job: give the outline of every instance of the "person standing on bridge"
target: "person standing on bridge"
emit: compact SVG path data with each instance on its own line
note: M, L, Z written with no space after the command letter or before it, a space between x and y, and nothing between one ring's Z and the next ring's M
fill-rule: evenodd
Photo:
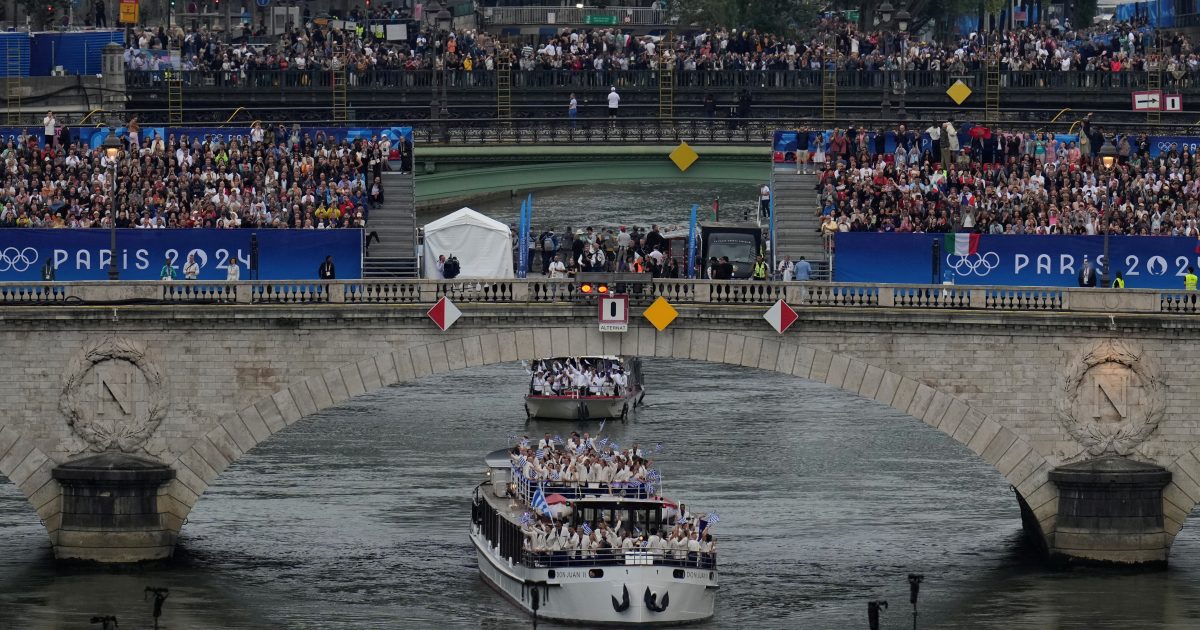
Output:
M1083 262L1083 266L1078 275L1078 283L1080 287L1096 287L1096 276L1089 259L1085 257Z
M1195 304L1196 298L1197 285L1200 280L1196 274L1193 266L1188 266L1184 279L1185 290L1191 292L1190 301Z
M755 281L763 281L767 280L768 272L768 265L764 260L762 255L758 255L753 266L752 276Z
M764 184L760 189L760 216L765 219L769 218L771 201L771 189L769 184Z
M608 107L608 116L615 119L616 118L621 98L617 92L615 86L610 87L610 92L607 97Z
M334 264L332 260L332 257L327 255L324 261L319 267L318 274L319 279L324 280L334 280L336 277Z
M578 105L575 94L571 92L568 105L568 116L570 120L570 128L575 130L578 111Z
M795 265L792 261L789 255L785 255L778 265L777 272L781 280L785 282L792 281L794 277Z
M811 264L806 260L804 256L801 256L794 266L794 279L797 281L809 281L811 278Z

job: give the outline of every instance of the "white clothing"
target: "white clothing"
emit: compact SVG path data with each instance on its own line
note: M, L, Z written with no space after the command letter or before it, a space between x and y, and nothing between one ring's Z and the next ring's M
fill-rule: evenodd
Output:
M620 97L618 93L614 91L610 91L607 97L609 109L617 109L619 106Z
M227 281L236 281L240 279L240 267L237 261L231 260L227 266Z

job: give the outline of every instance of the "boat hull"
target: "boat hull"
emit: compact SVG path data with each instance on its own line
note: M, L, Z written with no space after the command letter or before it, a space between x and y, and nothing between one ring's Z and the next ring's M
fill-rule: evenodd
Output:
M656 565L610 565L594 567L561 567L554 569L509 565L477 531L472 536L482 579L512 603L532 616L533 589L539 591L538 618L585 625L640 626L688 624L712 618L717 588L717 574L714 570ZM670 596L665 610L653 611L647 605L644 594L648 588L661 601L664 594ZM618 612L613 600L623 604L628 591L628 606ZM589 577L590 569L603 570L603 577Z
M625 417L632 412L641 394L640 388L627 396L615 397L569 397L526 395L525 402L527 416L531 419L584 420L614 419Z

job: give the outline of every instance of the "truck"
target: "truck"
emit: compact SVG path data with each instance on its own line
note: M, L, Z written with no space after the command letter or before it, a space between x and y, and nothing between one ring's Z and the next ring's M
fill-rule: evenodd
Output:
M757 256L765 253L762 248L763 242L763 229L753 223L700 223L699 245L700 259L697 264L697 277L704 277L704 272L710 259L714 258L728 257L733 266L733 279L748 279L752 277L754 264Z

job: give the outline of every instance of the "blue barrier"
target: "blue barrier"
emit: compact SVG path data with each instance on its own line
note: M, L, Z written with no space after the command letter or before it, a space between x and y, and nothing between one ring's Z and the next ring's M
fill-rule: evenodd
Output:
M362 277L363 232L359 229L303 230L199 229L120 229L117 236L118 268L122 280L158 280L167 257L171 256L178 280L184 278L183 267L189 254L194 254L203 280L224 280L227 274L226 259L232 255L240 262L242 279L250 279L251 237L257 237L259 268L257 278L267 280L317 279L317 268L327 255L333 257L338 279L357 279ZM106 280L110 254L110 231L101 229L0 229L0 281L40 281L43 267L48 260L54 264L57 281Z
M302 127L299 131L301 138L307 135L314 140L319 132L340 142L344 139L369 139L374 136L386 136L395 144L402 138L411 144L413 139L412 127ZM140 133L140 140L143 145L156 134L165 139L172 135L179 137L186 136L190 139L213 137L228 140L239 137L249 140L251 127L239 125L231 127L188 127L172 128L153 126L143 126ZM105 127L72 127L72 136L94 149L100 147L110 131ZM34 137L40 146L44 145L44 129L40 126L0 127L0 140L5 141L25 135ZM123 126L114 129L118 137L127 137L127 128ZM286 133L292 134L289 126Z
M1077 275L1086 256L1098 272L1103 262L1104 236L1040 235L981 235L976 253L960 257L940 244L935 264L934 245L943 242L944 234L840 233L835 236L834 281L911 284L949 281L961 285L1056 286L1077 286ZM1109 242L1112 273L1123 272L1127 288L1181 289L1188 265L1200 268L1200 255L1197 238L1183 237L1111 236Z

